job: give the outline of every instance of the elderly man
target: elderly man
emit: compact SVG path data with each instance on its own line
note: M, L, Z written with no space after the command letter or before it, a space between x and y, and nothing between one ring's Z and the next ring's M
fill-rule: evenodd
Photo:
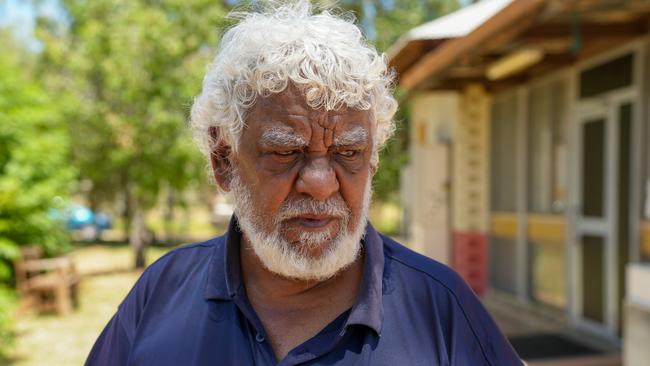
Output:
M453 271L377 233L367 220L372 178L377 168L379 150L391 134L396 103L390 91L391 79L384 58L366 43L356 25L325 11L313 16L308 2L300 2L253 14L240 14L241 21L224 35L221 46L192 109L192 123L198 142L210 160L217 185L232 194L237 209L225 236L174 250L147 269L98 339L88 359L87 365L333 365L522 365L514 351L470 289Z

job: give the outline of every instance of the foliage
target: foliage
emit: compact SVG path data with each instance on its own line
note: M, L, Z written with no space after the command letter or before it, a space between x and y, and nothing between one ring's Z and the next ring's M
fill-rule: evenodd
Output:
M28 57L14 48L4 34L0 33L0 41L7 52L0 52L0 345L8 345L12 339L12 317L16 294L7 285L11 283L13 276L11 264L18 254L20 245L39 245L49 254L56 254L69 248L69 243L61 222L52 216L53 209L60 209L68 194L74 173L68 164L70 143L60 109L54 99L30 77ZM4 356L2 352L7 351L0 346L0 362Z
M411 29L426 22L454 11L460 7L459 0L342 0L341 5L357 14L361 25L367 35L375 44L379 50L386 51L401 36L405 34Z
M127 217L131 221L132 244L141 252L140 234L144 231L143 214L155 205L161 192L165 190L181 191L190 187L196 188L205 182L204 161L191 142L190 134L185 124L193 96L198 93L203 75L216 47L219 36L216 26L226 12L221 4L212 0L162 0L158 1L136 0L69 0L64 3L71 17L71 25L65 36L58 36L45 25L41 29L41 38L45 40L44 69L56 69L59 79L53 81L61 91L72 90L74 102L67 110L71 117L70 132L74 139L73 160L80 170L80 177L93 183L89 193L93 207L121 198L125 202Z
M373 188L375 197L380 200L386 202L398 202L399 197L400 179L401 168L408 163L408 137L409 133L408 120L408 108L405 106L400 106L395 118L397 127L395 134L380 153L380 159L379 168L373 182Z
M22 245L40 245L51 255L67 249L68 241L61 222L53 217L53 210L61 207L70 190L74 172L68 163L70 143L61 111L56 102L28 73L31 66L24 61L27 56L16 51L0 53L0 282L10 280L11 276L10 264L18 253L17 246Z
M8 349L3 346L11 346L14 340L14 335L12 330L14 327L13 313L14 313L16 301L14 292L6 286L0 285L0 361L7 357L5 353Z
M91 1L71 0L65 2L73 20L68 37L61 39L50 38L46 44L50 62L61 65L66 75L72 75L64 84L72 83L79 103L75 106L76 118L71 129L75 138L74 157L81 170L81 176L93 182L93 194L101 201L114 198L114 194L131 187L130 192L147 208L154 204L162 187L167 184L178 189L184 189L195 177L202 178L202 161L191 144L184 124L193 97L198 91L203 73L211 55L210 47L216 46L218 34L213 26L224 12L217 2L206 0L173 0L155 1L97 0Z

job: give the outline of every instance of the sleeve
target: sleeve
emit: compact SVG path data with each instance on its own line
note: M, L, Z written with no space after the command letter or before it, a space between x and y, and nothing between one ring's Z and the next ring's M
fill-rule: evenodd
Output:
M451 365L459 365L514 366L520 366L524 364L488 312L480 301L464 282L457 294L458 306L453 313L453 327Z
M102 332L96 341L85 363L86 366L122 365L126 365L128 357L130 353L132 343L131 338L122 323L121 318L120 309L112 318Z
M96 341L85 363L86 366L102 366L106 365L115 366L126 365L133 345L137 327L142 317L142 313L150 293L153 280L151 274L155 266L153 265L148 268L144 272L119 307L116 313L108 323Z

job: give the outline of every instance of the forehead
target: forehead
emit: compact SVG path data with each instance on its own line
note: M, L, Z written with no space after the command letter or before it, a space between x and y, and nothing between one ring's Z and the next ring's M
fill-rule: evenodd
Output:
M298 134L310 134L315 129L319 128L331 130L335 134L351 130L357 130L361 128L369 131L371 127L371 111L351 108L344 106L336 110L328 111L322 108L316 109L309 106L303 93L294 87L288 87L285 91L265 97L258 98L247 119L247 128L254 130L266 130L279 127L286 130L290 130Z

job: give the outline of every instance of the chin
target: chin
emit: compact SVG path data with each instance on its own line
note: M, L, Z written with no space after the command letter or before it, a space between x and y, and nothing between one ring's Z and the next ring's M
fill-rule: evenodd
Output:
M298 252L300 256L304 256L307 260L317 261L322 258L330 252L336 251L336 248L332 247L338 244L331 240L326 240L328 241L317 242L313 242L307 243L299 241L290 241L292 248L292 250Z
M266 240L260 238L249 240L255 253L263 264L269 271L286 278L305 281L323 281L329 279L355 262L359 255L361 247L361 235L342 235L329 241L305 243L291 243L277 237L272 240L272 236L265 236Z

